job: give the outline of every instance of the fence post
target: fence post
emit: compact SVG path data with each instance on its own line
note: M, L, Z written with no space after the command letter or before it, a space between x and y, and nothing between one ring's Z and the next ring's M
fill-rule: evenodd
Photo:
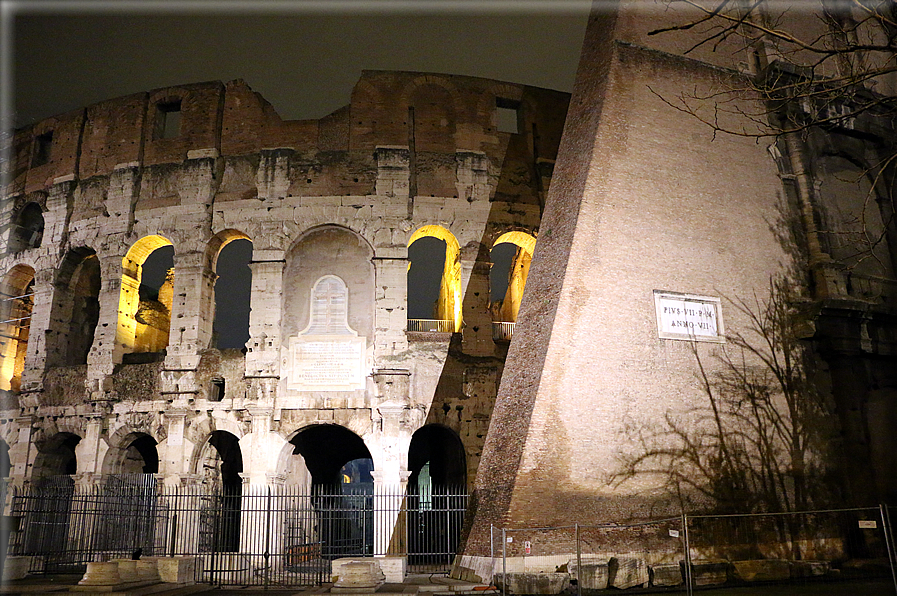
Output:
M506 575L506 547L507 541L506 530L504 527L502 530L502 595L507 596L507 585L508 581Z
M265 549L263 558L265 567L264 586L264 590L268 591L270 576L270 549L271 527L271 516L272 510L271 503L272 497L270 484L267 488L267 506L266 517L265 540Z
M575 527L576 547L577 569L577 595L582 596L582 581L583 573L581 557L580 525L576 522Z
M693 586L692 567L690 553L690 548L688 526L688 515L683 513L682 518L685 556L685 575L686 587L688 596L692 596L693 592Z
M492 561L493 569L494 567L494 524L490 523L490 558Z
M176 540L178 528L178 515L176 511L172 515L171 531L171 535L169 543L170 547L169 551L172 558L175 556L176 546Z
M888 553L889 565L891 570L892 578L895 590L895 594L897 594L897 571L895 571L895 559L894 546L892 542L892 538L889 518L886 507L883 503L879 505L882 522L887 553Z

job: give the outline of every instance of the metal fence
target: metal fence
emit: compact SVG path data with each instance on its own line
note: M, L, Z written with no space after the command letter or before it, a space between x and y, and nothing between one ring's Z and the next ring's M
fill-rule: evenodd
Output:
M127 478L107 478L101 486L77 487L70 480L14 493L10 514L19 519L18 530L11 534L9 554L33 556L31 573L83 572L88 562L133 556L138 549L141 556L197 556L196 581L217 585L263 585L288 586L315 585L330 581L331 560L350 556L407 555L411 571L435 573L448 571L457 549L467 503L467 493L461 488L443 488L424 495L406 494L394 487L375 487L371 484L308 488L289 486L243 486L240 491L224 492L202 486L163 488L150 475Z
M695 589L780 585L793 587L841 582L853 593L897 593L897 564L889 508L882 507L769 514L719 515L692 515L634 523L510 529L493 528L492 543L494 581L506 593L524 594L532 590L527 575L556 583L554 589L589 593L606 589L655 588L659 591L679 591L691 594Z

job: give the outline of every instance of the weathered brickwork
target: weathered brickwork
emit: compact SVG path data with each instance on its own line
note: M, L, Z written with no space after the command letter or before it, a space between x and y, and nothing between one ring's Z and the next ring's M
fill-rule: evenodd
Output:
M223 456L221 433L232 434L242 453L242 481L253 484L332 482L315 474L328 466L309 458L299 434L317 425L338 425L358 435L373 459L376 483L395 486L409 479L409 453L416 431L434 426L444 445L429 445L457 459L439 481L469 483L475 478L508 343L493 339L493 321L512 321L519 303L521 276L516 274L503 316L490 293L490 250L502 234L520 233L517 262L529 264L569 98L567 94L469 77L372 71L363 73L349 105L320 120L287 122L242 81L198 83L112 99L17 130L0 220L5 253L0 262L9 320L3 343L4 408L0 433L8 446L14 484L66 473L87 484L101 474L156 472L169 486L196 482ZM218 255L235 240L252 241L249 336L244 350L217 350L213 334ZM408 310L409 243L427 235L445 242L446 260L432 266L445 269L435 316L411 330ZM316 357L299 354L302 349L345 349L358 345L358 371L335 368L314 383ZM144 264L157 250L173 250L173 269L155 293L143 286ZM498 106L516 105L518 132L497 130ZM143 452L154 442L158 467ZM325 441L317 451L341 450ZM327 295L318 285L334 278Z

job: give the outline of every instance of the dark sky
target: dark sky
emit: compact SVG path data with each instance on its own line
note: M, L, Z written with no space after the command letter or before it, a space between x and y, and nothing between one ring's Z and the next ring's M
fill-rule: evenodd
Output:
M110 98L177 84L241 78L270 101L285 119L320 118L349 102L351 89L363 69L412 70L477 76L567 91L571 91L590 4L588 0L545 0L533 2L505 0L449 0L401 2L388 0L307 2L296 0L218 2L213 0L175 1L58 2L45 0L3 1L5 44L11 43L11 61L4 56L8 105L14 106L17 126Z

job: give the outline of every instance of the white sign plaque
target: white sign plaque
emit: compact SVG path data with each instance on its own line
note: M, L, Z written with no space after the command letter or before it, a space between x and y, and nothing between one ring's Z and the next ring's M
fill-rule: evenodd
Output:
M289 349L288 389L298 391L348 391L365 388L366 338L360 337L348 326L348 290L342 279L332 274L319 278L310 292L309 324L298 336L290 338Z
M364 389L365 383L364 365L366 341L364 337L302 336L291 338L290 347L291 371L289 378L289 389L304 391L330 391Z
M720 299L715 297L699 296L654 290L654 296L659 338L698 341L707 341L721 343L725 341L721 314Z

